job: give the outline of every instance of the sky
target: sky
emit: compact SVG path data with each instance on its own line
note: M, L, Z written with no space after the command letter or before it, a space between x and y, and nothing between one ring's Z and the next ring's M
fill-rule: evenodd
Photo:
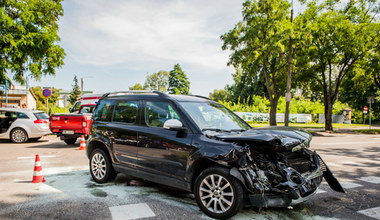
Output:
M31 80L29 84L33 86L54 87L65 90L72 90L74 74L79 78L84 78L84 90L90 90L98 93L127 90L136 83L143 84L147 75L163 70L168 71L172 70L175 64L179 64L187 76L190 82L190 90L192 94L207 96L215 89L223 89L225 85L233 83L232 74L236 71L231 67L227 66L228 58L231 52L222 50L222 42L219 37L233 28L236 23L242 20L241 12L243 0L149 0L79 0L66 0L62 2L65 15L59 21L59 35L61 39L60 44L66 52L65 65L57 71L55 76L46 76L39 82Z

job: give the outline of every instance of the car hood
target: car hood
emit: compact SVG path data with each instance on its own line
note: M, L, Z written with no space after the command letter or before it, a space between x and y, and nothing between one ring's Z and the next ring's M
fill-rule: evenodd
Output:
M215 137L220 140L228 142L245 142L260 145L270 146L274 147L281 146L289 150L296 146L301 144L306 145L303 147L308 147L311 140L311 134L303 130L295 128L277 127L266 127L264 128L255 128L241 133L229 134L224 134L216 135Z

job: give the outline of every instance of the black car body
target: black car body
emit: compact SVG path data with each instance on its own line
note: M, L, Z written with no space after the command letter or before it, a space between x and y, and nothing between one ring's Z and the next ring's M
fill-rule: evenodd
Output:
M91 174L96 182L105 182L110 180L119 172L162 184L193 192L201 209L208 215L214 218L227 218L236 214L248 202L253 207L287 207L304 201L314 194L324 177L334 191L345 192L340 184L317 153L308 149L312 138L308 132L298 129L272 127L268 128L254 129L237 116L221 105L206 98L184 95L169 95L159 92L117 92L109 94L105 94L99 101L95 110L87 150L87 154L90 159Z

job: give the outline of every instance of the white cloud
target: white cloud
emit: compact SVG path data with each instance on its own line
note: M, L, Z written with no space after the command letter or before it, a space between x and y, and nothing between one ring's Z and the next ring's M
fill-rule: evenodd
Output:
M126 79L119 79L112 82L114 85L106 87L102 86L106 91L119 90L138 82L143 83L146 74L161 70L169 70L178 62L191 80L191 91L196 94L206 95L214 89L220 89L232 81L231 74L233 70L226 66L228 59L229 52L221 49L222 41L218 38L232 28L241 18L242 0L237 1L225 0L211 0L207 1L195 0L190 1L180 0L114 0L110 1L102 0L69 0L62 2L66 13L60 22L60 34L63 46L67 54L66 65L58 74L72 75L76 73L94 73L96 81L90 85L88 89L97 91L99 87L98 81L103 82L109 79L110 73ZM116 83L128 81L128 85ZM72 77L66 81L72 84ZM106 73L106 77L100 73ZM53 83L58 84L60 80ZM61 75L56 77L61 79Z

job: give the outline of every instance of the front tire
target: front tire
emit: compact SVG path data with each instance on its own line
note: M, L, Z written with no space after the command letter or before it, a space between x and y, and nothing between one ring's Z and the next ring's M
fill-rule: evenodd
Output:
M207 215L213 218L220 219L224 219L229 218L233 216L239 212L244 206L245 192L240 182L235 178L229 174L229 170L225 168L217 167L212 167L203 171L197 178L195 182L194 192L197 203L201 210Z
M95 149L91 154L89 163L91 175L95 182L100 183L104 183L112 180L116 177L116 173L117 174L112 165L112 162L108 154L105 153L104 150L100 149Z
M16 128L12 130L10 134L10 138L13 143L24 143L28 141L29 140L27 132L24 129L20 128Z

